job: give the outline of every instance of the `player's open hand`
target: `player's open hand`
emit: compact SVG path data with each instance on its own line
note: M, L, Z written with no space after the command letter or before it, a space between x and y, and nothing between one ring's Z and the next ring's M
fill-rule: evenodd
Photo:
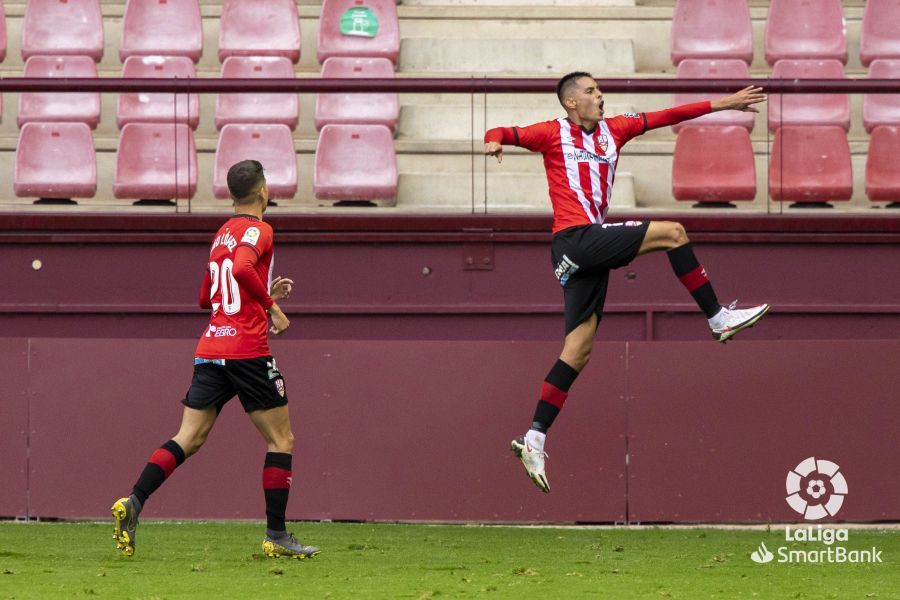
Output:
M270 291L271 298L276 302L285 299L289 297L292 291L294 283L291 279L279 276L272 280Z
M500 143L493 141L485 143L484 149L484 154L489 156L493 156L497 157L498 163L502 163L502 155L503 151L502 146Z
M270 310L270 315L272 320L272 324L268 331L274 335L280 335L290 327L290 321L277 305L278 304L273 304Z
M757 113L759 112L753 105L760 103L767 99L761 87L749 86L736 93L711 102L711 107L713 111L724 110L734 110Z

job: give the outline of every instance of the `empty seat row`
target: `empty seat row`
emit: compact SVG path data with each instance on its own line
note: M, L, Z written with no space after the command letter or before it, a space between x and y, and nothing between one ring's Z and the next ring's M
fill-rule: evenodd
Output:
M785 126L776 131L769 160L768 183L769 196L774 200L816 204L850 200L852 193L852 171L850 151L845 130L835 126ZM754 153L747 129L737 126L705 126L691 125L683 128L677 138L672 170L673 176L673 195L677 200L716 204L753 200L756 195L756 174ZM866 192L871 201L900 201L900 171L896 167L896 157L900 152L900 126L880 126L873 131L868 152L865 180Z
M188 125L129 123L122 130L116 160L113 195L119 199L162 200L194 197L198 178L197 156L193 133ZM396 195L398 175L391 131L383 125L325 125L315 151L314 192L318 198L337 201L393 199ZM27 123L21 128L16 155L14 189L17 196L64 199L94 197L97 189L96 157L91 130L86 123ZM297 189L296 156L292 133L286 125L228 125L222 128L217 146L213 187L215 197L228 198L226 175L231 165L252 155L263 164L272 198L293 198Z
M764 35L765 59L771 65L782 59L834 59L846 64L848 55L846 26L841 0L770 0ZM672 24L671 57L674 64L690 58L737 59L751 64L753 56L753 40L750 16L746 0L676 0ZM900 4L895 0L866 0L860 43L860 58L865 67L878 58L900 59Z
M124 11L121 40L118 51L121 62L132 56L152 56L157 55L185 57L196 63L203 53L203 34L199 0L128 0ZM324 0L322 4L317 58L321 64L329 57L344 56L383 57L396 64L400 43L398 18L395 0ZM264 1L224 0L219 27L218 56L220 62L235 56L281 56L296 64L300 57L300 30L295 0L268 0ZM28 0L22 27L22 56L24 60L36 55L87 56L99 63L104 53L103 19L99 0ZM4 60L6 51L5 15L0 1L0 46Z

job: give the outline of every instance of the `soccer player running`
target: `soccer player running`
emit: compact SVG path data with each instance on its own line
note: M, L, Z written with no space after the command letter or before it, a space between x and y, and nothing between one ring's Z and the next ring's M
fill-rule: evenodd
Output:
M312 558L320 552L318 548L302 544L286 531L285 515L291 483L293 438L289 416L285 383L269 350L267 331L278 336L288 329L290 322L276 302L288 297L293 288L293 281L283 277L271 278L274 253L272 227L261 220L268 204L268 191L262 165L254 160L244 160L232 166L227 175L227 183L236 212L218 231L213 239L199 298L200 307L213 310L210 321L196 348L192 381L185 397L182 423L177 434L153 452L129 495L116 501L112 507L116 545L125 556L132 556L135 550L135 535L139 514L149 498L184 460L198 451L204 443L224 405L235 395L267 444L262 476L267 519L267 530L262 545L265 556L272 557Z
M669 126L713 112L724 110L759 112L752 106L765 100L761 88L751 86L722 99L693 103L657 112L624 115L604 119L604 98L594 78L587 72L572 72L559 79L556 94L567 116L524 127L498 127L485 132L484 154L494 156L502 163L502 145L515 145L543 154L554 218L551 258L564 295L565 337L562 353L545 378L531 427L525 436L513 440L511 447L538 488L549 493L544 451L546 434L565 403L570 387L589 360L595 333L602 315L610 270L623 267L639 255L665 250L675 273L706 316L714 339L723 343L742 330L754 325L770 308L768 304L742 309L720 306L705 269L699 263L683 226L677 222L655 221L605 224L620 149L631 139L652 129Z

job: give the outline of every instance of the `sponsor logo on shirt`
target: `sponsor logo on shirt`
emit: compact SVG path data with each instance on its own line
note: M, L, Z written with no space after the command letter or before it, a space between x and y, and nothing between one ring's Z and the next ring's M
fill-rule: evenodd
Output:
M253 245L256 245L260 235L259 229L255 227L249 227L245 232L241 240L241 243L249 243Z
M568 256L563 255L562 259L557 266L555 270L555 274L559 281L561 286L565 286L570 277L580 268L579 265L575 264Z
M205 335L206 338L215 337L217 338L222 337L234 337L237 335L237 331L234 327L226 326L218 327L214 325L210 325Z
M639 117L641 116L637 113L627 112L622 114L622 116L626 118L637 119L641 118Z
M575 151L566 153L566 160L574 160L578 162L594 162L609 163L609 161L606 157L602 157L592 152L581 149ZM601 148L605 153L607 145L602 145Z

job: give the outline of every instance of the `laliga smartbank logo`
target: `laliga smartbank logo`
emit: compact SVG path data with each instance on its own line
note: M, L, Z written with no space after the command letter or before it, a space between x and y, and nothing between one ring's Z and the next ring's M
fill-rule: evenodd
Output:
M838 465L832 461L808 457L787 473L786 482L786 503L808 522L835 516L839 511L848 492L848 484ZM785 527L785 542L818 542L825 546L802 549L781 546L771 551L763 542L750 556L755 563L768 563L776 560L780 563L882 563L881 551L874 546L869 549L850 549L840 543L850 542L848 529L808 525L804 527Z

